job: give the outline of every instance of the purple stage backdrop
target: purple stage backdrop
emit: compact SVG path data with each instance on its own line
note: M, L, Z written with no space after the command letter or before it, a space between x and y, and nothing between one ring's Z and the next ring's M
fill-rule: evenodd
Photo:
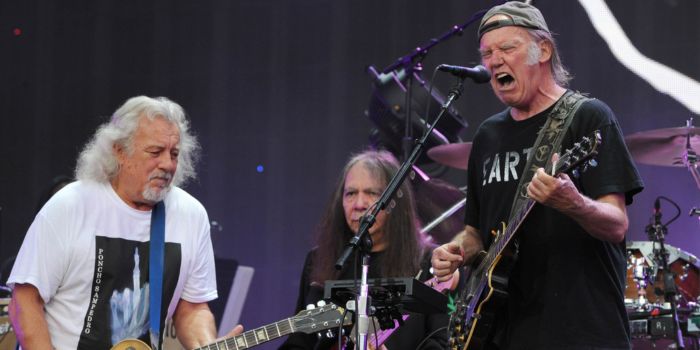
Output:
M72 173L77 153L95 130L126 98L136 95L167 96L184 105L204 150L197 180L186 186L207 208L211 219L221 224L212 233L216 255L256 268L241 320L250 329L292 315L304 256L311 247L311 235L344 162L353 153L366 147L372 124L365 115L372 89L366 66L384 67L496 2L487 1L307 0L136 1L82 0L63 2L42 0L0 1L0 122L0 214L0 257L3 261L15 254L33 217L38 198L53 176ZM610 13L594 6L605 1L536 1L558 38L564 62L576 76L571 87L606 101L616 113L625 134L681 126L698 112L700 69L700 28L697 24L700 2L677 0L637 1L607 1ZM645 241L654 199L663 194L681 207L681 217L669 226L667 243L693 254L700 254L700 223L687 212L700 204L700 191L686 168L638 165L647 187L628 208L630 220L629 241ZM461 35L435 47L423 61L425 79L439 63L470 65L478 64L476 29L471 25ZM461 139L468 142L479 124L487 117L503 108L487 86L469 83L456 107L469 126L460 133ZM464 171L450 170L440 176L458 187L464 185ZM454 80L446 75L439 75L435 86L445 93ZM664 222L675 214L674 207L662 201ZM670 70L656 71L654 63L661 63ZM259 348L276 349L278 341Z

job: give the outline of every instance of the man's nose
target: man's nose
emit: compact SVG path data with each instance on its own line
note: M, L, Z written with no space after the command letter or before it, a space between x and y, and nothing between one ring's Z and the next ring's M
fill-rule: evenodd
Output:
M502 54L499 50L495 50L491 55L487 61L488 62L484 62L486 67L490 69L493 67L497 67L503 64L503 58Z
M357 210L364 211L369 207L370 203L371 205L369 196L363 194L359 194L355 203L355 209Z
M175 170L177 166L177 157L174 157L170 154L164 151L160 158L159 167L163 170L173 173Z

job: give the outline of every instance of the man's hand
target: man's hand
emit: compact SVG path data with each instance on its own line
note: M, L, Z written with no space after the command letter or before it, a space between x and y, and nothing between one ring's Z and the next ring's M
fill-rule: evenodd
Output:
M560 174L556 177L552 177L541 168L536 171L527 189L528 196L539 203L552 208L573 219L587 232L592 236L598 239L614 243L620 243L624 238L629 225L625 203L625 195L621 193L609 193L593 199L581 194L575 186L568 175ZM558 159L558 155L554 154L552 158L554 164Z
M432 254L431 262L433 270L432 272L438 279L441 282L449 280L452 276L452 274L457 268L463 264L464 260L464 252L460 245L456 242L451 242L436 248Z
M543 168L539 168L534 175L527 189L528 196L539 203L557 210L561 212L566 212L573 211L582 206L583 198L573 183L568 175L562 173L555 177L548 175Z

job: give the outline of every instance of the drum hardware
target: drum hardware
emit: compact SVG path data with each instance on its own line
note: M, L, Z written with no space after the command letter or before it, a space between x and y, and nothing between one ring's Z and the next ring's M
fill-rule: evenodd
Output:
M653 310L654 308L671 309L661 287L665 271L659 267L659 263L655 257L660 249L658 243L650 241L628 241L626 246L627 252L627 272L625 296L625 303L629 313ZM665 245L668 258L670 273L674 275L678 292L675 297L680 308L697 309L700 301L700 269L697 258L693 255L679 248Z
M658 267L664 271L663 278L663 296L670 305L671 310L670 319L672 326L672 333L675 344L677 348L681 349L685 348L683 337L678 316L678 299L677 301L678 291L673 273L670 269L669 260L669 254L665 246L665 237L667 233L667 226L680 216L680 208L671 200L663 196L658 196L654 202L654 213L652 218L653 222L649 224L646 228L647 233L651 241L658 243L660 248L655 255L655 260L660 263ZM675 206L678 212L677 215L664 224L661 223L662 214L660 201L662 198ZM669 321L665 319L658 321L668 325ZM661 323L657 323L652 329L661 327ZM667 335L665 329L663 336Z
M630 254L628 256L628 261L632 263L628 265L628 270L631 269L637 292L636 291L637 297L634 304L638 305L637 310L640 311L644 310L649 303L649 301L646 297L646 289L650 281L649 267L645 265L646 259L642 257L638 258Z
M16 337L14 333L13 329L8 316L8 307L10 299L8 298L0 298L0 350L14 350L16 343Z
M431 222L423 227L420 231L422 233L427 233L433 228L438 225L453 214L458 210L462 208L466 203L466 198L464 198L453 205Z
M651 130L632 134L625 137L625 141L631 154L635 160L640 163L651 165L682 167L686 167L693 177L700 190L700 169L698 169L698 165L700 149L700 128L693 126L693 118L686 120L686 126L682 127Z

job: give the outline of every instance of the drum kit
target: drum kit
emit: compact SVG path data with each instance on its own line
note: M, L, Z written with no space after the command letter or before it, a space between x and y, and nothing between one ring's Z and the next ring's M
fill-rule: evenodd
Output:
M8 310L9 298L0 298L0 350L11 350L15 349L16 339L15 335L12 328L8 315Z
M676 344L683 339L676 339L681 332L684 337L691 337L695 349L700 348L698 341L700 334L700 264L695 256L679 248L664 244L665 227L659 227L657 220L657 226L651 225L653 233L648 231L650 241L627 241L627 264L625 301L635 348L656 347L656 341L673 339ZM700 173L698 155L700 151L700 128L693 126L691 117L684 127L659 129L635 133L626 137L625 141L632 157L638 163L659 166L684 167L690 172L700 190ZM428 150L427 155L437 163L466 171L472 144L467 142L436 146ZM692 208L689 215L700 215L700 209ZM681 331L674 333L674 321ZM671 343L671 347L679 346Z

